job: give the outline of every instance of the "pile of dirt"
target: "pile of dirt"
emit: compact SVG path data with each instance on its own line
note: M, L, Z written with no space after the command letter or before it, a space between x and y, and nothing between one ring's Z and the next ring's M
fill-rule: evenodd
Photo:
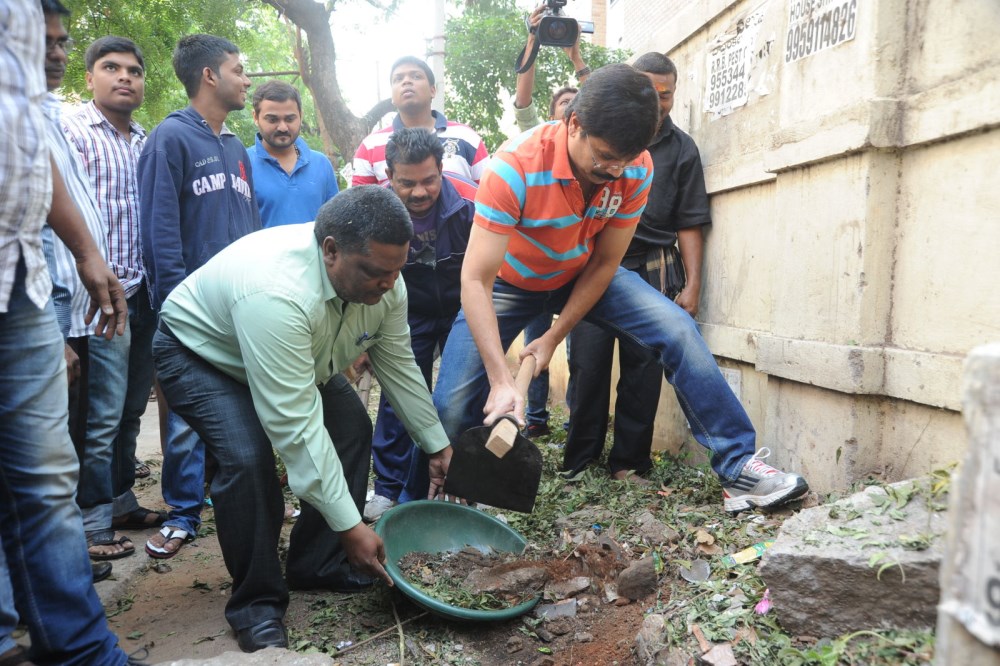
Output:
M408 581L427 595L452 606L480 610L496 610L513 607L542 594L546 600L558 601L587 592L606 596L613 589L616 576L627 564L619 549L611 547L611 540L605 540L603 547L583 543L568 556L523 558L514 554L493 551L485 552L471 545L461 550L434 553L410 552L397 562L401 572Z

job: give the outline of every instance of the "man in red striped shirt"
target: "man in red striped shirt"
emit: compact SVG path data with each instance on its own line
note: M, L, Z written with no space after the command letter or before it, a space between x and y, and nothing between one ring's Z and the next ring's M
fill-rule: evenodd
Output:
M781 472L763 462L767 449L755 453L755 431L745 411L727 384L691 316L634 273L619 266L646 204L654 171L647 147L659 124L658 94L649 78L627 65L615 64L594 71L569 106L562 122L542 124L509 143L492 158L476 197L476 214L462 273L462 306L444 352L433 401L450 440L477 423L476 410L482 409L487 424L510 412L523 424L524 399L517 391L504 354L526 324L545 312L559 315L548 332L525 347L520 358L531 355L537 359L536 374L547 366L555 348L581 318L655 353L677 394L697 440L710 451L712 467L722 481L727 511L779 505L803 495L809 488L801 475Z
M389 179L386 172L385 152L387 142L394 132L402 128L424 128L434 131L441 142L444 151L443 172L461 176L478 184L488 160L488 153L484 142L473 129L463 124L449 120L443 114L432 110L431 105L435 92L435 78L430 68L424 61L412 56L404 56L395 62L390 71L392 101L398 112L389 127L369 134L359 146L354 157L351 186L370 184L384 185Z

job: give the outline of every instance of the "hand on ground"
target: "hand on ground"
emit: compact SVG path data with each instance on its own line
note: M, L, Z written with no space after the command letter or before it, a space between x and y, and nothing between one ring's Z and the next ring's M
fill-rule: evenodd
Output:
M393 582L383 566L386 560L383 540L363 522L359 522L355 527L340 533L342 542L349 562L353 568L359 572L384 580L387 585L393 586Z

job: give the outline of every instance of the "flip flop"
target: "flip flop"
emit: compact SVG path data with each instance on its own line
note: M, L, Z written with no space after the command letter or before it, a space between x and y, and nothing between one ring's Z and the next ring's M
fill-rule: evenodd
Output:
M151 471L148 465L141 461L137 460L135 462L135 478L138 479L146 478L151 475Z
M165 539L163 546L156 546L148 539L145 545L145 550L149 556L158 559L169 559L173 557L180 551L182 546L193 541L195 537L184 530L165 526L158 531ZM175 540L181 542L176 549L171 551L164 548L168 543Z
M627 470L625 474L622 478L617 478L612 473L612 479L632 484L641 487L654 487L654 482L641 476L634 470Z
M92 561L104 561L120 559L135 554L135 549L133 543L129 537L123 535L116 539L112 533L106 533L102 535L97 535L87 538L88 553L89 557ZM90 552L89 549L96 546L121 546L123 550L107 554L95 554Z
M113 518L112 523L112 528L117 529L133 529L140 530L159 526L163 524L167 518L167 513L163 511L154 511L139 507L139 508L127 514Z
M0 655L0 666L18 666L22 664L34 664L30 661L28 650L22 646L18 645L10 650Z

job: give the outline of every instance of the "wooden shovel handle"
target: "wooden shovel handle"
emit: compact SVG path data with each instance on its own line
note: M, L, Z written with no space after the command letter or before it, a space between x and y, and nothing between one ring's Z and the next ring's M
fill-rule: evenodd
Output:
M533 355L528 355L522 361L518 372L515 379L515 386L518 392L522 397L526 396L528 389L536 368L537 360Z

